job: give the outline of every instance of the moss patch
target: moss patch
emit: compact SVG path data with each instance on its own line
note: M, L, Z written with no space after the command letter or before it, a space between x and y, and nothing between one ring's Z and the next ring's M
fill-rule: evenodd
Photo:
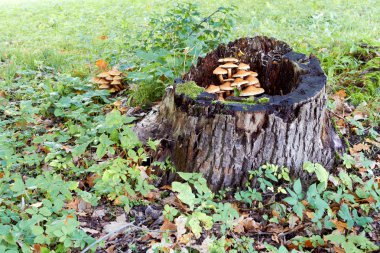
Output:
M193 99L196 99L200 93L204 92L206 90L202 87L198 86L195 82L192 81L184 83L178 84L177 83L176 90L176 94L183 94Z

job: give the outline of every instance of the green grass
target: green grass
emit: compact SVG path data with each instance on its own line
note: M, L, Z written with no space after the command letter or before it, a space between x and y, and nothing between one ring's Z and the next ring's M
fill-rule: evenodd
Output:
M100 58L108 59L111 52L121 52L129 49L123 47L124 41L140 29L146 29L147 18L154 12L163 12L175 4L168 1L149 1L145 0L133 1L96 1L92 0L78 1L69 0L63 1L10 1L0 1L0 15L2 20L0 27L2 34L0 41L0 51L2 59L9 59L8 63L2 65L0 77L5 78L21 68L36 68L41 64L52 66L63 72L69 72L82 76L92 70L93 62ZM380 18L380 9L376 8L378 1L286 1L253 1L243 0L237 5L238 23L233 37L250 36L261 34L275 37L286 41L298 51L316 53L324 47L329 53L334 52L339 58L339 53L343 53L355 43L361 41L372 43L378 42ZM203 1L195 0L206 15L221 5L226 6L232 5L235 1ZM109 36L108 40L98 39L103 35ZM120 59L109 59L116 62Z

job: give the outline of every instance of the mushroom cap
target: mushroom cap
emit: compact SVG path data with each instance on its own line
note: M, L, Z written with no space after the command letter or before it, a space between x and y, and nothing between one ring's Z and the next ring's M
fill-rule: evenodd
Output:
M117 76L121 74L121 72L115 69L108 72L108 73L113 76Z
M220 66L222 68L226 68L227 69L232 68L236 68L239 66L231 62L228 62L226 63L225 64Z
M101 89L107 89L111 87L107 84L102 84L98 87Z
M109 82L101 78L100 78L98 82L96 83L98 84L102 84L100 85L105 84L109 84Z
M221 75L226 74L228 73L228 71L220 67L217 67L213 72L213 74L219 75L223 74Z
M206 92L211 93L215 93L219 91L220 91L220 87L212 84L210 85L209 85L207 89L205 89Z
M113 84L121 84L119 80L114 80L110 83Z
M113 79L114 80L121 80L122 78L123 77L116 75L118 76L114 76Z
M220 88L220 90L227 91L233 90L235 88L231 86L231 82L226 82L219 86Z
M109 77L110 76L108 72L103 72L99 74L96 76L102 78Z
M236 79L232 78L228 78L230 79L224 79L225 82L232 82Z
M228 58L223 58L218 60L218 62L230 62L235 63L239 62L239 60L235 58L231 57L226 57Z
M233 87L238 86L238 87L244 84L246 84L249 82L245 80L244 80L241 78L236 78L235 81L230 85Z
M255 77L251 75L250 75L244 80L247 80L249 85L259 84L259 80Z
M105 80L111 81L114 79L110 76L108 76L104 78L107 79Z
M250 69L250 66L249 65L244 63L240 63L238 66L238 69L241 70L246 70Z
M250 75L249 72L248 72L244 70L239 70L238 72L233 75L233 77L244 77Z
M257 77L258 75L258 73L253 71L249 71L250 75L254 76L252 77Z
M263 88L259 88L252 86L250 86L248 87L241 92L239 96L252 96L264 93L265 92Z

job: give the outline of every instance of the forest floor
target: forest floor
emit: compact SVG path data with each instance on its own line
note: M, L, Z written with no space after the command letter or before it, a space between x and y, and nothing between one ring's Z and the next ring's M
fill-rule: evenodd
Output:
M378 1L239 1L191 1L199 6L160 0L115 1L75 0L54 1L0 0L0 252L74 252L89 251L86 247L90 246L100 252L367 252L379 250L380 242L380 39L380 10ZM161 162L149 160L149 155L159 147L159 140L152 140L143 146L132 131L133 122L147 112L174 78L186 72L190 64L196 62L196 56L226 40L255 35L266 35L285 41L296 51L317 56L328 78L327 91L329 95L328 110L336 129L346 146L346 152L338 157L336 168L329 173L319 164L305 163L305 170L315 175L315 183L307 186L299 179L289 177L288 169L269 164L252 171L252 179L257 181L257 187L212 193L201 175L181 173L182 181L159 187L153 169L175 170L170 161ZM102 71L113 66L124 72L129 88L116 93L98 89L90 80ZM188 60L188 52L194 50L190 45L188 27L199 28L198 23L221 6L228 8L216 14L223 17L206 19L207 26L201 28L208 36L195 38L206 44ZM206 30L229 34L223 36L208 34ZM172 50L178 41L179 51ZM164 32L151 35L152 30Z

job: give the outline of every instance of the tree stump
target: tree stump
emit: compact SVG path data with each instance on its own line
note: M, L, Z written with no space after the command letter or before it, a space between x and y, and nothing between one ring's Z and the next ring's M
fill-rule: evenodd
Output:
M155 138L162 138L166 147L164 154L171 157L177 171L202 173L207 180L211 189L216 190L225 187L243 187L248 179L248 171L253 170L266 163L270 163L288 167L292 176L305 177L302 167L304 162L308 161L321 163L328 170L333 167L336 152L341 146L340 140L335 133L326 112L326 95L325 90L326 78L317 58L294 52L286 43L265 37L258 36L253 38L242 38L226 45L222 45L199 60L184 77L184 81L193 81L198 85L204 87L212 82L217 83L217 77L211 73L218 65L218 59L226 57L234 57L247 64L255 71L265 92L261 97L269 98L269 102L262 104L241 103L238 98L227 103L217 101L214 94L202 93L195 99L175 92L175 87L169 87L159 107L134 127L140 139ZM164 181L174 180L174 174L168 173Z

